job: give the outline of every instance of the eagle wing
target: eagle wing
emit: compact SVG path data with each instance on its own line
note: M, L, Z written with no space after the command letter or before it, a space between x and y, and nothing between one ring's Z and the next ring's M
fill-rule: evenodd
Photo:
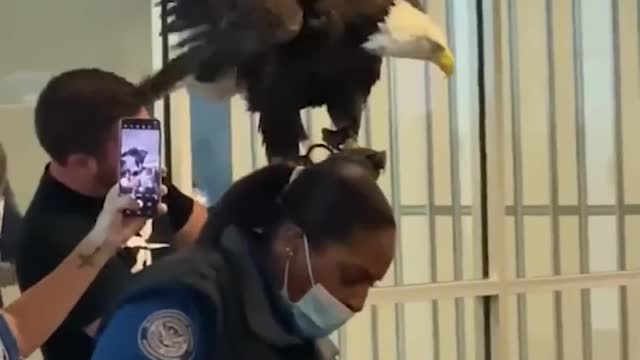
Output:
M425 12L425 8L424 7L419 0L404 0L407 2L418 9L424 12Z
M182 34L182 38L175 46L181 53L173 59L154 75L143 80L138 86L141 94L145 101L150 102L170 92L188 76L195 75L196 80L206 82L215 82L222 76L228 73L249 56L292 38L297 34L302 26L303 13L296 0L161 0L167 7L167 13L170 18L166 32Z
M302 25L303 13L296 0L160 0L167 3L167 12L171 19L167 27L168 33L180 33L185 36L176 46L182 50L197 46L210 45L227 50L234 48L262 48L291 39L298 33Z
M343 23L350 23L365 18L378 17L384 14L389 7L393 4L394 0L351 0L347 1L343 0L320 0L316 2L314 9L317 14L324 15L333 14L331 15Z

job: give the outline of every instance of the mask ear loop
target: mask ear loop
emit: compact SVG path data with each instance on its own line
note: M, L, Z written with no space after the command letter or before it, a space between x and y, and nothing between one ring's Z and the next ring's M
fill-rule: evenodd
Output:
M313 286L317 285L316 284L312 270L311 265L310 258L310 254L307 237L306 238L306 234L303 239L304 239L305 252L307 265L309 277L310 277L312 287Z

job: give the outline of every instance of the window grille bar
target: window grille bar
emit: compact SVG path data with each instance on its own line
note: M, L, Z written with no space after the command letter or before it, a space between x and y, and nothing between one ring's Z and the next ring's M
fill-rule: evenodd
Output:
M549 94L548 99L548 123L549 153L549 178L550 198L549 211L550 211L552 248L551 247L552 271L552 275L561 275L562 263L560 239L560 219L558 213L559 198L558 163L558 140L556 124L557 120L556 113L556 96L555 85L556 81L555 62L555 41L553 3L552 0L545 0L546 26L547 46L548 90ZM564 356L563 349L564 345L562 296L560 292L556 291L553 294L553 314L555 342L554 341L556 360L563 360Z
M584 89L583 53L582 30L582 9L580 0L572 0L573 33L574 51L573 57L574 64L575 110L577 169L577 179L579 215L580 273L587 273L589 269L589 244L587 203L587 181L585 139ZM589 289L581 289L581 299L583 354L584 360L592 360L591 298Z
M616 182L616 220L617 254L618 270L627 270L626 257L626 221L623 209L625 202L624 162L623 137L621 79L621 64L620 60L621 54L620 42L619 13L619 5L618 0L612 0L612 30L614 85L613 83L614 99L614 143ZM628 288L623 286L619 288L620 343L621 355L621 360L630 360L630 352L628 335L629 331L628 310Z

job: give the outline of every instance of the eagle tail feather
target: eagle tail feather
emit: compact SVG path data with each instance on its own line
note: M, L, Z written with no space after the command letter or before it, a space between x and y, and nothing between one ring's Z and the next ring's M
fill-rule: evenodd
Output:
M159 0L158 5L166 4L166 15L169 20L167 24L166 31L168 33L179 33L196 29L203 26L209 25L211 20L208 0Z
M209 49L204 46L199 46L191 49L183 53L172 59L157 72L151 76L144 79L137 85L138 92L145 104L150 104L174 90L184 79L196 71L199 63L209 53Z
M203 45L210 37L209 33L208 28L204 28L196 29L186 36L177 42L174 46L175 49L182 49L189 48L194 46Z

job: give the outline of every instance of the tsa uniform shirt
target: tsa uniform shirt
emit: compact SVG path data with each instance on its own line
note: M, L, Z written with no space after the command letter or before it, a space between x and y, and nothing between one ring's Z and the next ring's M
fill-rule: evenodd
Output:
M20 359L18 346L15 338L11 332L5 319L3 316L0 316L0 360L18 360Z
M116 359L139 360L205 360L205 356L212 348L215 341L215 325L204 323L198 309L199 300L193 291L182 288L168 288L161 291L154 291L135 298L120 308L114 315L106 329L99 336L92 360L111 360Z

